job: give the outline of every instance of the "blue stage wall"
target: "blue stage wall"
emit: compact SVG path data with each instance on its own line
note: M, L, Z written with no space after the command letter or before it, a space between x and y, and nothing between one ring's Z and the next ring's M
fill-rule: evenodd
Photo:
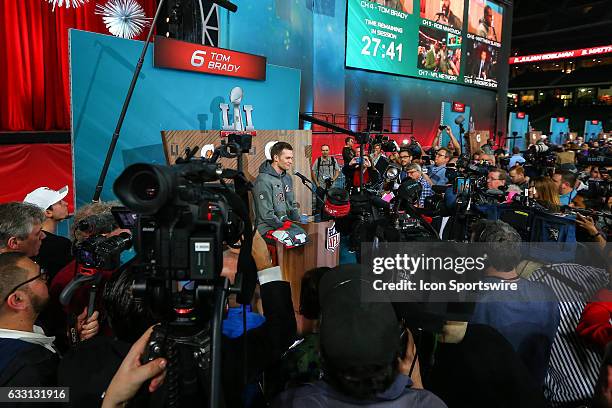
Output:
M253 119L256 129L298 129L300 71L268 64L266 81L256 81L181 71L153 68L152 61L154 44L150 44L124 123L102 194L102 200L115 199L111 184L126 166L136 162L165 163L160 134L161 130L221 129L219 103L228 103L230 89L240 85L244 91L243 103L254 105ZM77 207L91 200L120 111L142 48L142 42L75 30L70 31L72 124L76 202Z
M517 132L518 139L508 139L507 144L508 149L511 150L517 145L522 151L527 148L526 143L526 136L529 131L529 115L525 115L522 119L518 118L516 112L510 112L509 118L508 137L514 137L512 132Z

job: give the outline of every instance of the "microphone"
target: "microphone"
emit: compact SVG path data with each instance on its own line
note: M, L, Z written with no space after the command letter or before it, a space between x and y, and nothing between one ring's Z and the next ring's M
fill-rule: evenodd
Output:
M312 185L312 181L310 181L307 177L296 171L295 170L294 175L300 178L304 184L307 182L311 183Z
M236 12L237 10L237 5L236 5L232 3L227 0L210 0L214 3L220 6L221 7L226 9L232 12Z
M454 122L458 125L462 124L465 120L465 119L464 115L459 115L459 116L455 118Z

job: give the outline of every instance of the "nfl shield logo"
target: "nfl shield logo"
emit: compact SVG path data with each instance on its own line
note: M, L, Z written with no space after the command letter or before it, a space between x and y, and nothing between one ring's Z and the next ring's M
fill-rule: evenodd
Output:
M331 252L335 252L336 248L339 246L340 238L340 234L336 231L335 226L335 222L331 227L327 228L326 229L326 249Z

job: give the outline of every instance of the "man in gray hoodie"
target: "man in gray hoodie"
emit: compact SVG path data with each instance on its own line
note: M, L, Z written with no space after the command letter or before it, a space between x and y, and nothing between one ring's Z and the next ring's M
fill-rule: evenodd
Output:
M277 142L270 150L271 161L264 162L260 167L258 176L255 182L253 192L255 212L255 224L260 234L265 237L267 232L283 228L288 228L287 222L300 220L300 216L295 199L291 176L287 173L293 164L293 150L291 144L284 142Z

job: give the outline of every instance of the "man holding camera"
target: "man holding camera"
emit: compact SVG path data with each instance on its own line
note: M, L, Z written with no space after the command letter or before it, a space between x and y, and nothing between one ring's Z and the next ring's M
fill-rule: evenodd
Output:
M424 208L425 198L434 194L431 185L424 176L420 165L415 163L409 165L406 170L408 177L420 183L422 188L421 193L419 199L419 206Z
M325 194L332 186L340 173L340 167L334 157L330 156L330 146L326 144L321 146L321 155L313 164L311 169L312 179L316 189L315 193L321 200L315 198L315 214L318 216L322 207Z
M520 190L522 192L529 188L529 178L525 174L524 168L520 165L516 165L511 167L509 172L509 176L512 182L512 184L517 186Z
M446 176L446 167L448 163L451 158L451 153L449 149L445 147L442 147L434 151L434 164L427 167L427 173L434 185L444 185L448 184L448 179Z

